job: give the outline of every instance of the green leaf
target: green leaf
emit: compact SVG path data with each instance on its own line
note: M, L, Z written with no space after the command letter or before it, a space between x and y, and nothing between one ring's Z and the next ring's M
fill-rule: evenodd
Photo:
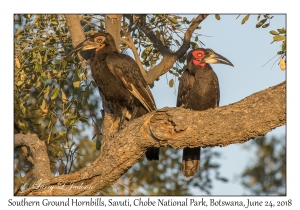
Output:
M50 91L50 86L46 86L48 87L44 90L44 98L45 100L48 96Z
M17 35L21 33L22 29L23 28L19 27L16 32L15 35Z
M41 75L39 78L42 83L45 83L45 81L43 77Z
M46 105L46 100L44 99L41 106L39 107L43 110L46 108L47 104Z
M36 73L37 72L41 73L40 66L40 65L37 61L35 64Z
M172 23L177 24L178 24L178 22L175 18L168 16L168 18Z
M18 58L15 58L15 64L17 68L20 68L21 66L20 62Z
M256 28L258 28L262 26L267 20L268 19L264 19L262 20L256 24Z
M215 18L218 20L220 20L221 19L219 14L215 14Z
M191 44L193 49L194 49L198 48L198 44L194 42L189 43Z
M273 30L272 31L271 29L270 34L274 35L278 35L279 33Z
M71 126L76 122L77 118L72 118L74 119L70 119L68 123L68 126Z
M249 19L250 15L249 13L248 15L246 15L243 19L241 24L243 24Z
M92 86L96 88L97 87L98 87L95 81L93 80L92 79L91 84L94 85Z
M25 82L23 81L18 81L16 85L19 86L20 86Z
M20 104L20 108L22 112L23 115L27 114L26 113L26 109L24 105L22 104L24 103Z
M257 21L259 21L261 14L258 14L257 19Z
M169 87L171 87L171 89L174 85L174 80L172 78L169 82Z
M58 87L54 89L51 95L51 100L54 100L56 97L57 99L57 97L59 94L59 88Z
M73 85L76 89L77 88L80 86L80 81L81 83L80 79L76 73L73 75Z
M196 43L198 40L198 36L196 36L195 39Z
M282 51L286 51L286 40L284 40L282 46Z
M265 28L269 26L271 24L268 23L264 25L263 24L262 28Z
M280 41L285 40L286 37L285 36L277 35L273 37L273 41Z
M285 34L286 32L287 31L283 28L281 29L277 29L277 31L281 34Z

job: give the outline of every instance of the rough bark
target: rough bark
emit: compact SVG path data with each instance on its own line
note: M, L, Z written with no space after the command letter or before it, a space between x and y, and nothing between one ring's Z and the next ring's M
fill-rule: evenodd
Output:
M63 175L44 180L43 184L50 187L41 189L34 189L33 187L18 193L18 195L93 195L105 187L113 183L123 174L138 161L149 147L171 147L175 148L194 147L204 147L225 146L236 143L242 143L258 136L264 135L275 128L286 124L286 83L284 82L254 94L236 103L221 107L204 111L194 111L178 107L176 108L164 108L155 112L150 113L132 121L122 130L112 136L106 135L101 150L100 156L90 165L72 174ZM17 134L19 138L25 139L27 135ZM44 156L47 156L47 152L43 150Z
M36 180L43 179L48 179L52 177L52 175L50 171L50 164L46 146L45 142L40 140L36 134L29 134L25 135L21 134L15 134L14 137L14 148L22 147L25 146L29 148L32 155L32 162L34 165L34 176Z
M117 15L107 14L105 17L105 30L106 32L111 34L114 38L116 45L117 48L120 52L120 39L121 21L122 15Z
M83 33L82 28L80 24L79 17L78 15L65 15L66 19L66 22L68 26L70 33L72 37L72 42L74 46L76 46L80 43L85 40L85 37Z

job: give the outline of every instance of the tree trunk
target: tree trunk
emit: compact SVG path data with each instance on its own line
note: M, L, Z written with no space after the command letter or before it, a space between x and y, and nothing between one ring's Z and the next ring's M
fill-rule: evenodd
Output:
M105 17L105 32L110 33L113 37L115 41L117 49L120 51L120 39L121 21L122 15L118 15L108 14Z

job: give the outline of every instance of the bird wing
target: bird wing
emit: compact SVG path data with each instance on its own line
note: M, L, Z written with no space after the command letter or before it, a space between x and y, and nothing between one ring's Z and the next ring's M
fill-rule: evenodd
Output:
M151 92L136 62L128 55L122 54L113 53L106 57L106 63L109 69L114 75L116 78L121 80L125 88L136 98L137 98L146 109L146 110L150 112L156 110L156 106Z
M189 71L190 70L186 69L180 78L180 81L178 91L177 104L176 106L178 107L183 106L183 108L186 104L188 99L188 96L192 87L194 86L195 78Z

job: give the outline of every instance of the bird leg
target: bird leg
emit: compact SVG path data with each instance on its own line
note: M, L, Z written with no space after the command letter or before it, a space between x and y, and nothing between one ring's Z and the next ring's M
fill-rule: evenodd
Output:
M127 108L121 108L121 114L119 126L118 130L119 132L122 128L123 124L126 119L127 117L127 119L131 118L130 113L129 114Z
M135 117L139 109L140 108L136 106L135 105L131 114L131 116L129 120L130 121L134 119L135 119Z

